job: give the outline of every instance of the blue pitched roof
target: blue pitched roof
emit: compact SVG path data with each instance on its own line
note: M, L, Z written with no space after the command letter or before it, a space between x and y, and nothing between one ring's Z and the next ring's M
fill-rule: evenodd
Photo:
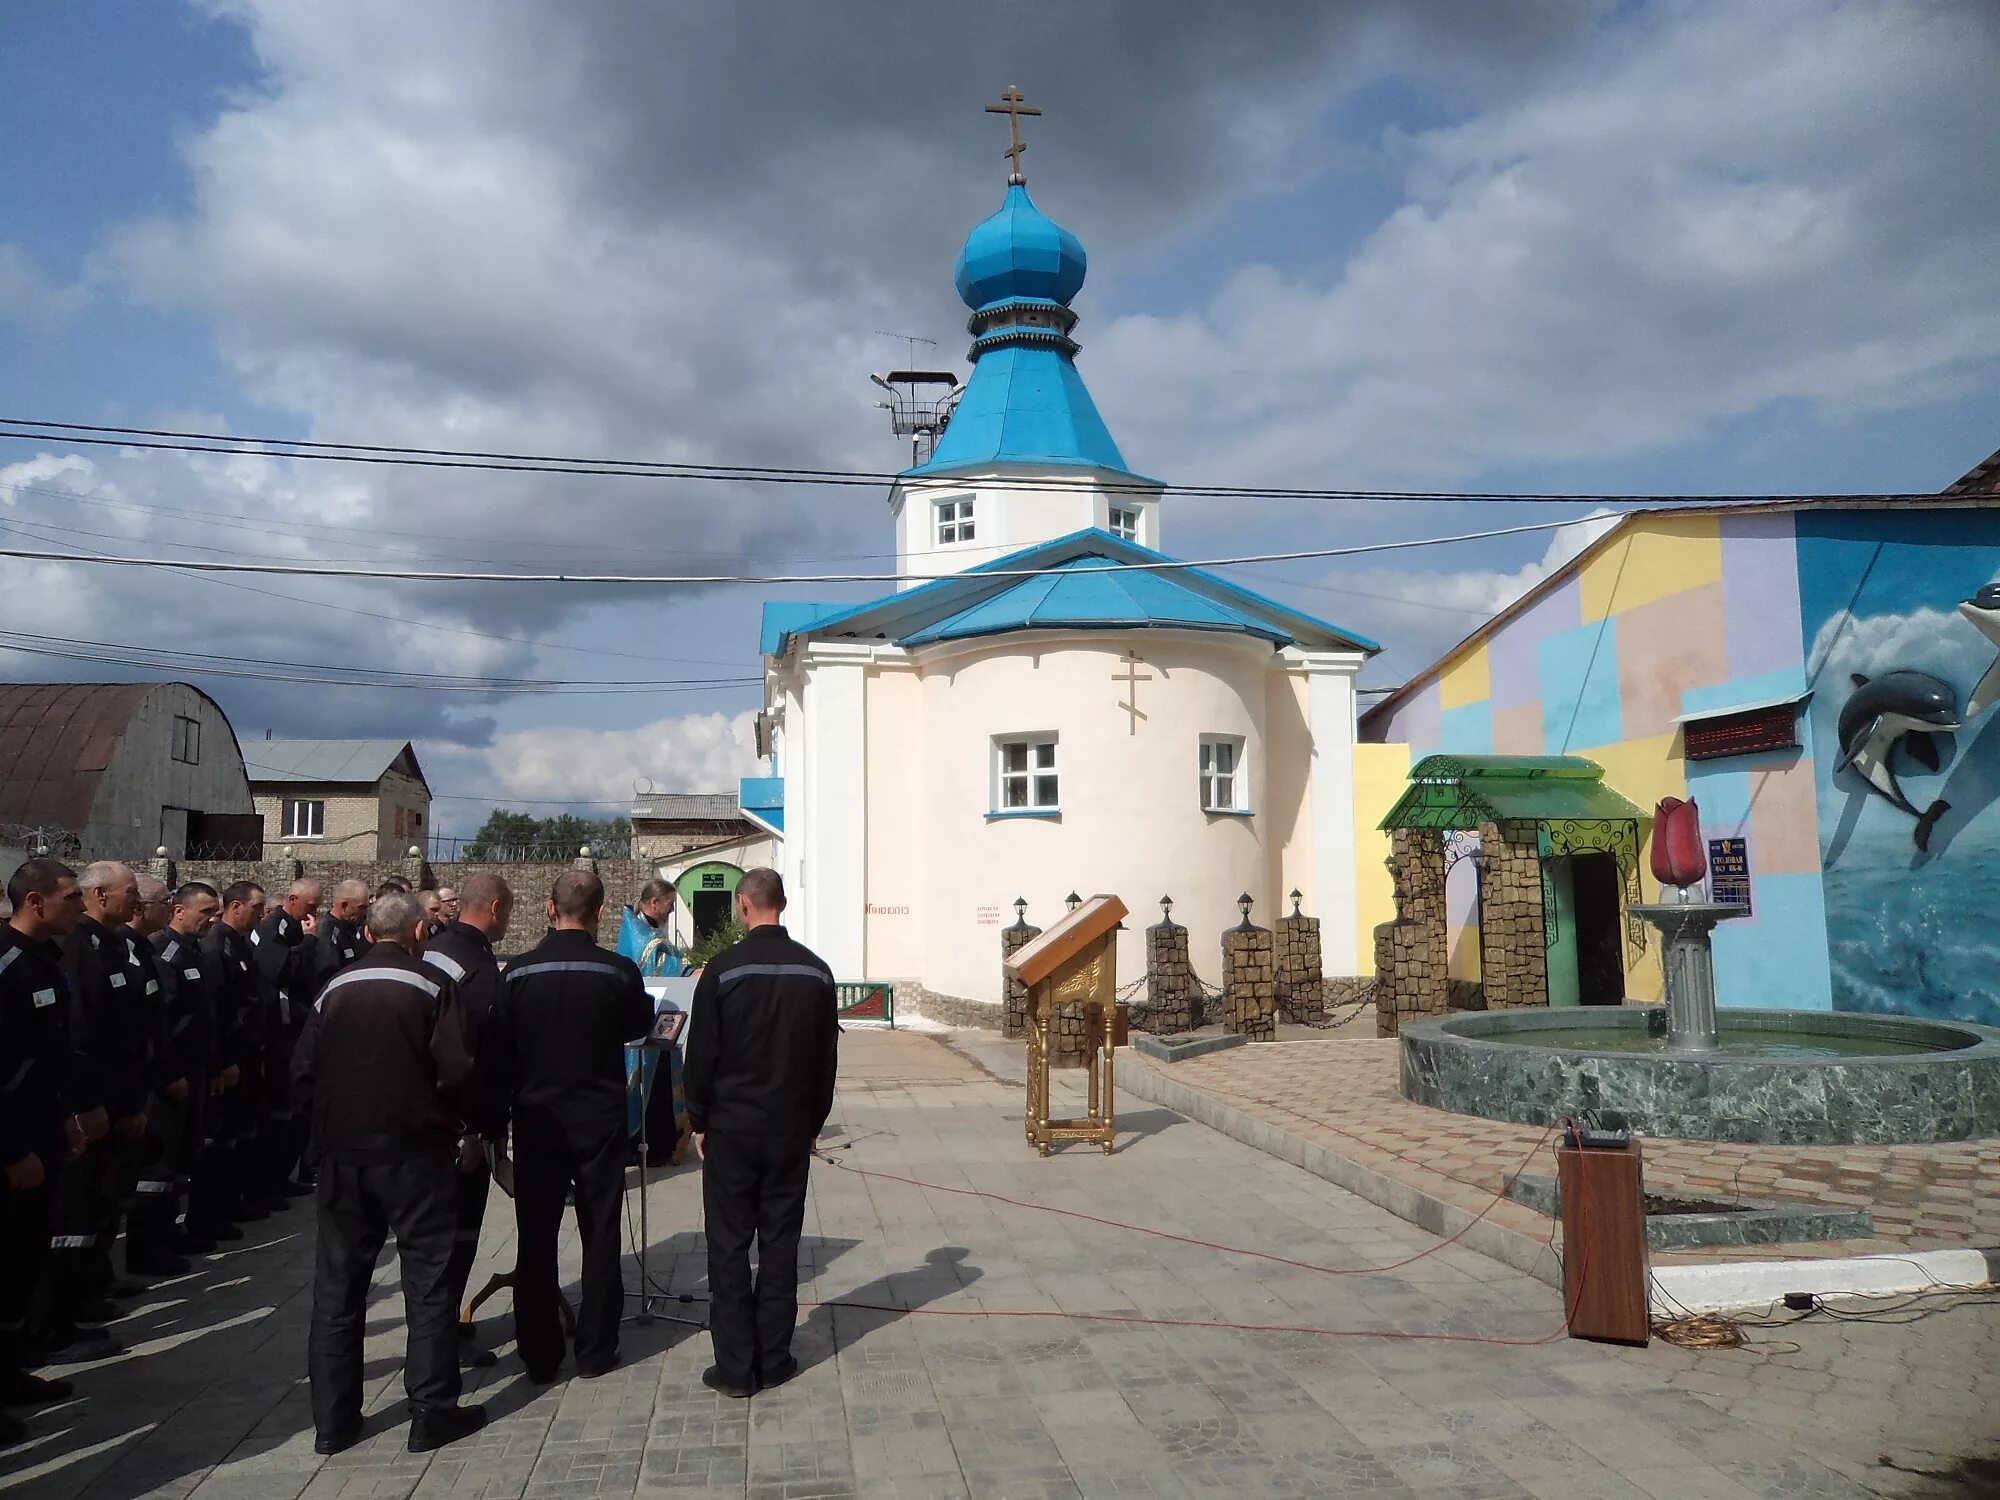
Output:
M1381 648L1366 637L1293 609L1199 568L1146 572L1109 570L1106 563L1168 563L1176 560L1102 530L1090 529L1037 545L926 584L859 605L803 607L824 611L811 618L774 621L773 612L802 606L766 605L763 637L766 656L782 655L800 638L875 639L906 646L1028 629L1181 628L1256 635L1271 642L1374 652ZM991 577L1031 569L1045 572L1038 578Z
M1017 582L1011 587L898 639L905 646L1033 628L1099 628L1156 626L1239 632L1261 636L1278 644L1290 643L1291 635L1246 611L1210 599L1183 585L1170 574L1115 571L1109 558L1087 555L1058 564L1044 577Z
M740 779L738 807L745 816L764 825L782 837L784 830L784 777L746 777Z
M815 623L851 610L853 606L847 603L768 601L762 607L760 639L760 649L765 656L782 654L784 639L793 634L803 633Z
M908 473L924 475L981 468L1008 462L1099 468L1124 473L1131 472L1068 353L1055 347L1020 344L991 348L981 353L953 414L928 461Z

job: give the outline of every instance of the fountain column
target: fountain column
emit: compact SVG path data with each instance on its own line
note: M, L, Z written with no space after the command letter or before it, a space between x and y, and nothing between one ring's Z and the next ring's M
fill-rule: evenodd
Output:
M1717 1013L1711 935L1718 921L1747 914L1745 906L1683 901L1631 906L1627 911L1657 926L1663 936L1662 963L1669 1051L1683 1053L1713 1052L1717 1044Z

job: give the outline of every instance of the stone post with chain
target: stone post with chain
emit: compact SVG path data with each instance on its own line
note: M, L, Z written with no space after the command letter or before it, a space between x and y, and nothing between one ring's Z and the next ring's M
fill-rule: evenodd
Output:
M1190 960L1188 929L1171 921L1171 898L1162 898L1162 921L1146 929L1146 1002L1132 1006L1130 1019L1134 1027L1159 1035L1171 1035L1195 1029L1202 1023L1200 999Z
M1277 921L1275 935L1276 961L1276 1003L1278 1014L1287 1021L1311 1025L1322 1025L1326 1019L1325 986L1322 970L1322 950L1319 918L1301 915L1302 894L1295 888L1290 894L1293 911Z
M1396 892L1397 918L1375 928L1377 979L1375 994L1378 1036L1395 1036L1405 1021L1446 1012L1449 982L1446 945L1444 848L1441 834L1431 829L1393 829L1391 855L1387 862Z
M1003 1036L1018 1040L1025 1034L1028 987L1005 967L1005 961L1043 931L1025 921L1026 900L1018 897L1014 904L1017 915L1016 923L1001 932L1001 946L1003 993Z
M1244 917L1239 925L1222 934L1224 1023L1229 1031L1256 1040L1274 1040L1276 1035L1276 970L1274 934L1249 922L1252 899L1246 892L1238 902Z

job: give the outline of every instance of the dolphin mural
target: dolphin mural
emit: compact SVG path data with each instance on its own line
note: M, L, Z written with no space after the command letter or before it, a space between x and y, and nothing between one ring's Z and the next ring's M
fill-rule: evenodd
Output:
M1857 673L1851 677L1855 689L1838 715L1837 734L1842 754L1833 771L1852 766L1881 798L1917 819L1913 835L1916 849L1926 852L1933 827L1950 805L1939 799L1921 811L1902 793L1891 762L1899 744L1918 764L1935 773L1940 767L1938 748L1931 736L1960 729L1953 689L1937 678L1911 670L1892 670L1872 679Z
M2000 582L1993 582L1979 589L1972 597L1957 606L1959 614L1973 625L2000 651ZM1966 719L1975 718L2000 699L2000 653L1995 658L1974 689L1966 707Z

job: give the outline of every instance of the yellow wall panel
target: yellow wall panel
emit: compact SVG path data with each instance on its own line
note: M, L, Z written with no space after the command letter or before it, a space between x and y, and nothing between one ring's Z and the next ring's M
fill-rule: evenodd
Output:
M1354 807L1356 846L1356 917L1361 975L1374 974L1374 927L1395 918L1394 888L1385 864L1390 852L1390 837L1376 827L1407 788L1410 763L1409 746L1399 743L1354 745ZM1322 921L1339 921L1338 912L1321 912Z
M1581 617L1587 623L1682 591L1721 580L1722 552L1718 515L1654 516L1629 524L1610 545L1582 565L1579 574Z
M1483 642L1442 670L1439 680L1441 708L1450 709L1487 700L1491 695L1489 656L1487 645Z

